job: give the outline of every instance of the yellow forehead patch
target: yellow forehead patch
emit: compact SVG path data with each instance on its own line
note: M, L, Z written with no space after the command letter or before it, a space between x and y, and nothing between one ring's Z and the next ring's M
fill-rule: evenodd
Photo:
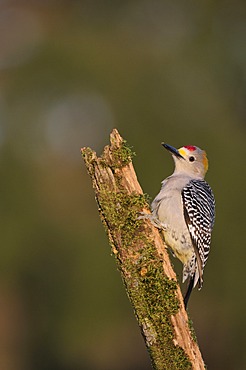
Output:
M178 148L178 152L181 153L179 154L185 157L187 154L186 150L182 148L181 148L179 150Z

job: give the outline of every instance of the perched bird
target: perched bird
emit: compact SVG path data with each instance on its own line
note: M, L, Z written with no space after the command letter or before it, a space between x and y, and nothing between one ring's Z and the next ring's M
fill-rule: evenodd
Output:
M163 230L165 242L171 249L174 254L183 264L183 283L189 277L189 282L187 292L184 299L184 303L186 308L192 289L198 284L199 291L203 283L203 273L210 249L211 235L215 219L215 201L213 193L209 185L204 179L206 173L208 169L208 163L206 152L195 146L187 146L177 149L167 144L161 143L172 155L175 165L175 169L172 175L168 177L162 182L162 186L160 192L155 198L151 205L152 214L150 216L152 223L157 227Z

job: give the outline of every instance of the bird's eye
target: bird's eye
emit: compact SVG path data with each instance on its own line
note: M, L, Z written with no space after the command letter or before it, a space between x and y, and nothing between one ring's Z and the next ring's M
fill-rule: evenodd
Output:
M189 161L191 162L195 161L195 159L192 155L190 158L189 156Z

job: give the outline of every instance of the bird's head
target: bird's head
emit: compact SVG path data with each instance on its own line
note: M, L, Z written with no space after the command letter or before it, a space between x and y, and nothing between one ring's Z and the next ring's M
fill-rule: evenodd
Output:
M196 178L204 178L206 173L208 169L208 160L205 151L196 146L189 145L181 147L179 150L167 144L163 143L161 144L172 154L175 164L175 173L184 173L188 175L193 176Z

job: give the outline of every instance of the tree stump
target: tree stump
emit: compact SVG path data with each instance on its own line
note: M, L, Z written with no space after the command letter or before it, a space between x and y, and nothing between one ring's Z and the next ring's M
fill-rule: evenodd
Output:
M91 148L82 148L81 152L88 172L91 178L100 215L107 232L110 244L136 317L151 358L153 368L157 370L187 369L204 370L205 366L191 325L184 307L182 294L176 276L174 272L162 237L157 229L147 220L138 218L140 212L150 212L146 197L139 184L133 167L132 160L133 153L115 128L110 135L110 146L106 146L100 158Z

